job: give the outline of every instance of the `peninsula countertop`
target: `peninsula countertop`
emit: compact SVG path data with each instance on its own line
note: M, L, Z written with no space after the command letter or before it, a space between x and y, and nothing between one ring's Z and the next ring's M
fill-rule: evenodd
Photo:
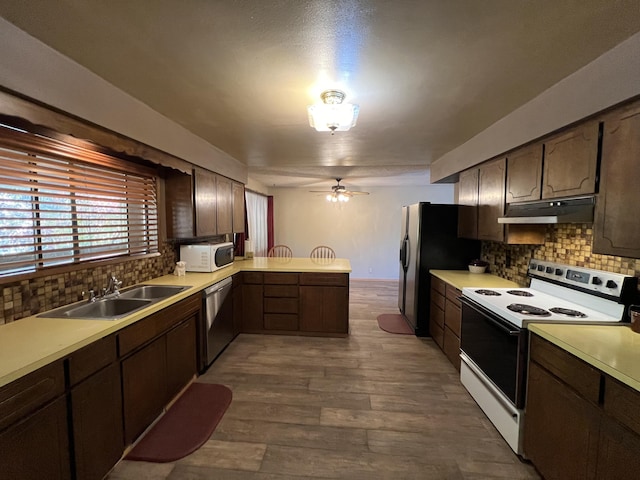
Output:
M229 266L212 273L200 273L188 272L183 276L167 275L140 283L147 285L169 285L190 286L186 290L119 319L115 320L67 319L46 317L46 312L21 319L0 326L0 387L67 355L93 342L109 335L196 293L217 282L243 271L318 273L351 273L350 261L346 259L322 260L303 258L276 258L256 257L252 259L239 259Z
M516 288L520 286L516 283L493 274L486 273L480 274L471 273L467 270L430 270L430 273L438 278L460 290L465 287L494 288Z

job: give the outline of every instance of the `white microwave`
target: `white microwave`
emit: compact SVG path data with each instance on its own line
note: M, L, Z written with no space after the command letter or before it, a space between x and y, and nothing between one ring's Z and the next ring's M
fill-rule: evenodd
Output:
M211 244L180 245L180 261L186 262L186 271L195 272L213 272L219 269L232 264L234 260L234 245L230 242L225 243Z

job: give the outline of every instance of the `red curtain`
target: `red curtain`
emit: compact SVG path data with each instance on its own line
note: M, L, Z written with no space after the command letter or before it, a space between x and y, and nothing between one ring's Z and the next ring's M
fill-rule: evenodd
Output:
M273 201L273 196L268 196L267 199L267 251L271 249L274 245L274 224Z

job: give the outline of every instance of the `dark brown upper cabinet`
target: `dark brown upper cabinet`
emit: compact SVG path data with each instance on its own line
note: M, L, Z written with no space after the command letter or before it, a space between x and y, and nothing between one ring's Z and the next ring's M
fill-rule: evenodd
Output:
M635 258L640 258L640 218L635 210L640 203L640 102L635 102L627 107L617 110L604 118L601 167L600 190L595 209L593 251L595 253Z
M240 233L245 231L245 206L244 185L237 182L232 182L233 211L233 233Z
M599 123L596 119L571 128L545 140L545 145L542 190L542 199L548 199L591 194L596 193L598 153Z
M217 235L217 175L207 170L195 168L193 173L194 181L195 230L196 237Z
M233 232L232 219L233 221L233 208L232 185L232 181L227 178L216 174L216 194L217 202L216 206L217 218L217 234L225 234Z
M507 162L507 176L506 203L512 203L536 200L541 199L541 187L543 148L542 143L537 143L517 150L508 155Z
M165 186L167 229L167 237L173 239L185 239L201 237L207 237L244 231L244 185L205 169L195 167L192 175L173 170L165 176Z
M458 214L458 236L462 238L478 239L478 182L479 168L473 168L459 173L458 196L459 211Z
M506 158L503 157L483 163L479 166L478 185L478 239L504 242L504 225L498 223L498 218L504 215L505 198L506 164Z

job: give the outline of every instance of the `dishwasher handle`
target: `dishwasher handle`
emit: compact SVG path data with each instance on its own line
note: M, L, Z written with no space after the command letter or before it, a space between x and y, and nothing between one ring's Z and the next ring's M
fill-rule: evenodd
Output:
M209 296L218 292L231 285L232 283L232 279L233 278L229 277L227 279L223 280L212 285L204 290L204 297Z

